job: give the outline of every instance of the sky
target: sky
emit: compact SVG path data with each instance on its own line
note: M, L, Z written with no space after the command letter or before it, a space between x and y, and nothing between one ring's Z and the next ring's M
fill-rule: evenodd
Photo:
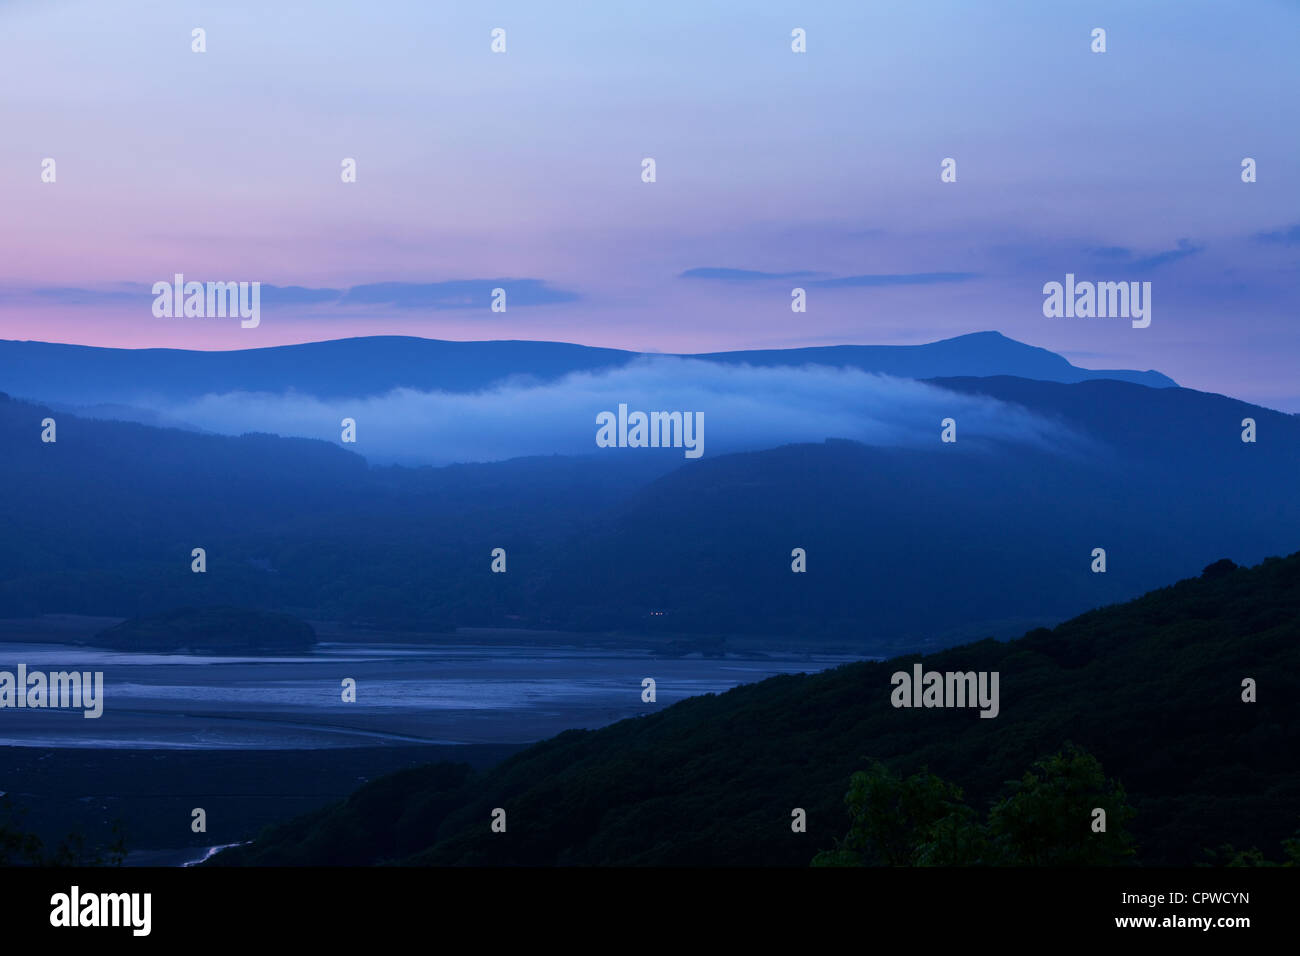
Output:
M568 2L529 3L294 0L0 0L0 337L123 347L236 349L382 333L453 339L540 339L668 353L836 344L913 344L986 329L1059 352L1082 367L1158 369L1184 385L1300 412L1300 122L1300 2L1092 2ZM262 282L261 320L254 329L227 318L156 318L151 287L180 273L189 280ZM1070 273L1079 280L1151 282L1151 323L1043 316L1043 286ZM791 312L792 288L805 289L807 312ZM940 181L943 159L956 159L956 182ZM506 288L506 311L493 312L491 289ZM193 28L206 30L206 53L192 52ZM806 31L806 53L791 51L793 29ZM1243 158L1255 160L1257 182L1242 182ZM343 159L356 160L356 182L341 181ZM1093 53L1093 29L1106 29L1106 52ZM506 52L491 51L493 29L505 29ZM643 159L654 158L656 181L642 181ZM42 182L44 160L55 160L55 182Z

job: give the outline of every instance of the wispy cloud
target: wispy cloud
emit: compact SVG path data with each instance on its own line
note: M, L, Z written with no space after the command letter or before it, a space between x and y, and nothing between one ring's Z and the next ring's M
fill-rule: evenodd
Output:
M50 287L32 287L22 286L0 287L0 302L11 303L26 303L53 306L99 306L143 302L147 305L152 299L150 286L132 283L121 283L97 288L87 288L56 286Z
M332 305L343 306L386 306L391 308L440 310L486 308L491 304L493 290L500 287L506 291L508 307L542 305L575 301L581 298L577 293L552 287L544 280L530 278L455 279L429 283L392 282L365 284L341 289L261 284L262 307L288 307ZM114 306L138 303L147 308L153 299L152 284L118 283L110 286L92 287L0 287L0 301L70 306ZM204 281L214 278L230 281L232 277L208 277L186 274L185 281ZM159 277L159 281L172 282L173 275Z
M486 307L490 304L494 288L506 289L508 305L541 305L576 301L579 297L576 293L550 287L544 280L500 278L455 280L424 284L395 282L360 285L347 290L341 301L345 305L385 305L400 308L423 308L448 309Z
M342 290L323 288L312 288L296 286L278 286L262 284L261 289L261 302L265 307L315 305L337 301L344 294Z
M977 273L959 272L942 272L857 275L841 277L819 278L830 273L806 270L783 272L768 272L728 268L702 267L688 270L680 274L679 278L708 279L735 282L762 281L793 278L812 279L805 285L822 288L921 285L968 281L978 277Z
M703 267L686 270L678 278L723 280L721 281L761 281L779 279L814 277L824 275L827 273L804 270L785 272L769 272L730 268Z
M809 285L826 288L847 287L871 287L917 285L928 285L969 281L979 277L977 273L961 272L930 272L926 273L892 274L859 275L815 281Z
M1177 248L1147 256L1128 263L1129 267L1136 270L1152 269L1200 253L1204 247L1185 238L1177 240Z
M1300 244L1300 222L1287 228L1257 233L1253 238L1260 242L1290 245Z
M1177 239L1175 248L1140 256L1130 247L1115 245L1086 247L1082 250L1085 255L1109 266L1118 266L1126 270L1148 270L1198 254L1204 250L1203 245L1186 238Z

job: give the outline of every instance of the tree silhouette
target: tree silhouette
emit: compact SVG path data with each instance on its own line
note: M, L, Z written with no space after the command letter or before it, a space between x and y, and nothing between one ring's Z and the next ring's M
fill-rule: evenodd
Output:
M980 823L974 810L964 803L961 789L925 770L902 779L878 762L852 775L845 799L851 820L849 832L833 849L817 854L814 866L958 866L981 865L1024 866L1092 866L1130 863L1136 853L1127 826L1134 814L1120 783L1106 778L1099 760L1069 743L1062 750L1035 763L1020 780L1009 782L1009 793L991 808L986 822ZM1106 811L1106 831L1093 831L1094 809Z
M112 824L113 840L108 846L88 848L83 834L75 831L67 835L52 852L47 853L42 840L34 833L23 828L21 824L22 811L16 808L8 795L0 797L0 866L33 866L50 867L73 866L121 866L127 854L123 825L120 820Z

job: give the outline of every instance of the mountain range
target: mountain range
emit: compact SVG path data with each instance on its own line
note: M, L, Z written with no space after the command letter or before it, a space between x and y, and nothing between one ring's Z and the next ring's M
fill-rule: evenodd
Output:
M0 387L10 395L59 405L124 406L147 412L150 407L231 392L279 393L290 391L326 399L368 397L400 388L457 393L477 391L513 377L548 383L573 373L621 367L648 355L663 355L552 342L518 341L459 342L396 336L378 336L232 351L196 351L172 349L120 349L27 341L0 340ZM1076 367L1055 353L1009 339L996 332L979 332L922 345L898 346L841 345L816 348L721 352L684 356L721 364L769 367L830 366L910 378L1006 375L1056 382L1113 379L1167 388L1177 383L1156 371L1089 370Z
M832 438L688 460L630 448L582 456L538 456L437 468L376 465L332 442L258 434L225 437L58 413L58 442L39 440L48 408L15 400L0 402L0 437L7 465L0 478L0 614L75 613L135 617L203 606L244 607L386 627L516 626L724 638L750 635L877 654L940 646L987 635L1005 637L1143 592L1225 556L1244 563L1289 551L1300 538L1300 502L1291 492L1300 464L1300 419L1217 395L1103 379L1068 384L993 376L929 380L933 393L999 409L985 422L965 423L956 443L942 443L937 420L905 444L877 444ZM1030 410L1039 430L1027 438L1001 427ZM189 570L194 547L207 549L207 573ZM508 552L508 573L489 570L495 547ZM1242 442L1243 419L1254 418L1259 440ZM805 552L807 572L793 571L795 548ZM1105 550L1105 571L1095 569L1097 548Z

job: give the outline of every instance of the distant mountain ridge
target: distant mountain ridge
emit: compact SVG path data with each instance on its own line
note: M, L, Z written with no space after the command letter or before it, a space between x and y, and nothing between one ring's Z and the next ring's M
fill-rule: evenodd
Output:
M169 653L184 651L205 654L301 653L310 651L316 641L314 629L307 623L283 614L229 607L181 608L164 614L124 621L100 631L89 643L93 646L126 650Z
M154 401L184 401L215 393L292 391L322 398L357 398L386 393L400 387L429 391L474 392L516 375L551 382L571 373L621 367L650 353L550 342L512 340L464 342L396 336L374 336L244 350L119 349L29 341L0 340L0 389L15 397L50 403L89 406L133 405L147 407ZM897 346L845 345L795 349L717 352L683 356L721 364L769 367L817 365L856 369L908 378L1003 375L1065 383L1110 378L1158 388L1177 386L1173 380L1156 371L1081 369L1054 352L1017 342L996 332L979 332L921 345ZM119 411L100 410L105 417L131 417Z
M758 366L813 364L852 368L899 377L924 379L933 378L1005 376L1069 384L1088 380L1109 379L1129 382L1155 388L1178 387L1174 380L1155 370L1091 370L1077 367L1060 355L1046 349L1025 344L992 331L983 331L920 345L846 345L793 349L706 353L692 356L699 359L735 364L743 363Z

